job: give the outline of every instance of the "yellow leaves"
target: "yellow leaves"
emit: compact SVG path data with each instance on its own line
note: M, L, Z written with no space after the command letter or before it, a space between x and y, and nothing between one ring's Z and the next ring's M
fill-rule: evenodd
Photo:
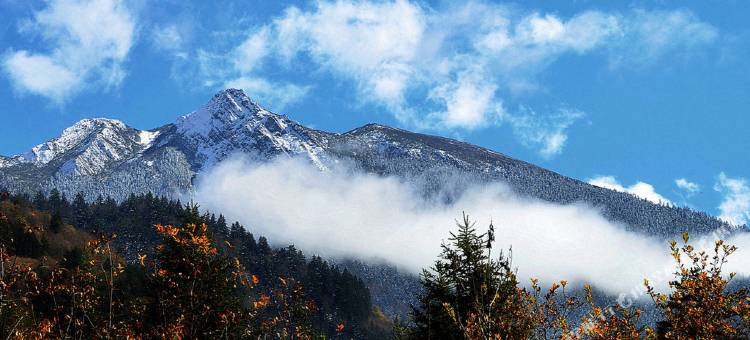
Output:
M141 266L145 266L145 260L147 256L147 255L143 254L145 255L138 255L138 260Z
M122 263L118 263L116 267L115 275L116 274L118 275L123 273L125 269L125 267Z
M685 243L687 243L689 240L689 233L687 232L683 232L682 234L682 238Z
M446 302L442 304L444 309L451 319L455 322L459 322L457 318L455 310L449 303Z
M251 280L253 285L258 285L260 283L260 279L255 275L251 275Z
M670 329L667 338L686 338L691 337L704 338L734 338L738 331L730 319L739 317L745 319L750 318L750 311L742 311L737 307L743 304L741 297L747 296L747 291L743 288L735 292L726 292L728 282L721 273L722 265L727 262L726 258L732 253L735 246L726 245L723 240L716 240L712 255L705 250L697 251L692 245L687 244L689 237L684 233L683 238L686 244L679 249L672 248L673 256L677 262L676 278L669 284L672 289L671 293L667 295L654 292L650 286L648 292L664 316L663 322L669 325ZM679 262L682 254L690 260L685 263ZM736 273L729 273L729 280L735 277Z

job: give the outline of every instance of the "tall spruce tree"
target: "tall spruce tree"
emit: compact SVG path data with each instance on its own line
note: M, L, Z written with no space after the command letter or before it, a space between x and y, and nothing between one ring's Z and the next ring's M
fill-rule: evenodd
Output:
M424 270L421 276L421 282L425 291L419 296L419 306L414 308L412 312L415 325L413 336L417 339L465 339L464 327L474 316L483 315L503 321L494 326L501 328L493 334L506 334L504 338L521 339L529 337L534 328L533 322L521 312L525 309L525 301L519 293L518 282L509 257L500 252L495 260L491 253L494 230L491 224L488 233L478 234L468 216L464 214L462 221L457 222L458 232L452 233L448 243L442 245L442 251L438 259L430 270Z
M62 229L64 224L63 221L62 216L59 210L57 210L52 214L49 226L50 231L54 233L59 233Z

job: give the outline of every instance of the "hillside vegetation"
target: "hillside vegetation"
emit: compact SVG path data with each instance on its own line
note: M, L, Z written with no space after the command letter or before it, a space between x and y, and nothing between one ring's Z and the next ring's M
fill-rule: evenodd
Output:
M80 195L71 203L54 191L50 197L0 196L0 336L7 338L35 338L308 339L747 339L750 335L750 289L734 283L735 274L721 271L737 248L718 239L710 251L695 250L686 232L679 243L672 240L669 251L677 264L667 293L658 293L647 280L643 283L657 313L656 320L642 318L642 311L634 307L599 305L594 297L594 288L585 284L583 297L572 293L574 289L565 279L543 288L535 278L527 285L519 281L512 263L512 252L493 250L494 227L479 235L467 215L460 221L433 266L424 270L421 276L422 291L407 320L390 320L372 305L370 293L359 278L317 257L307 258L292 246L273 250L264 237L256 238L237 222L228 226L223 215L200 214L197 206L147 195L132 196L120 204L106 198L88 204ZM161 219L171 224L151 223Z
M359 279L318 257L307 258L292 246L274 250L264 237L256 238L237 223L227 226L223 216L198 215L198 207L145 195L131 198L119 205L105 198L89 204L80 199L71 203L54 191L49 198L39 194L34 198L4 194L0 203L0 252L3 258L0 328L2 337L41 338L51 337L96 338L110 337L223 338L313 336L327 338L339 337L363 339L378 339L390 336L390 321L372 307L368 290ZM153 224L150 219L168 221L169 225Z

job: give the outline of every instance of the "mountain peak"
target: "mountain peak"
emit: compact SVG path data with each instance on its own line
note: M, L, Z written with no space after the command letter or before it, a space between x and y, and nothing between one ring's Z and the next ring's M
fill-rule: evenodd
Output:
M112 127L125 128L127 127L122 121L114 119L104 118L85 118L80 120L70 127L63 131L63 135L68 130L72 130L78 128L103 127Z
M240 102L244 101L248 101L252 102L242 89L231 88L227 88L219 91L214 96L211 101L220 101L226 99L231 99Z
M61 154L78 147L84 141L88 139L93 135L102 136L102 138L113 138L110 136L122 134L130 128L119 120L103 118L87 118L79 121L62 131L61 135L47 142L36 146L22 156L23 160L40 164L44 164L48 163L56 157Z
M213 130L220 130L224 128L250 119L254 117L266 117L274 115L249 98L241 89L230 88L222 90L215 94L209 102L201 108L186 115L179 118L176 124L178 131L192 135L201 135L206 136Z
M244 116L249 113L249 114L270 113L262 107L256 102L250 99L242 89L229 88L217 92L212 98L203 108L214 113L234 114L238 116Z

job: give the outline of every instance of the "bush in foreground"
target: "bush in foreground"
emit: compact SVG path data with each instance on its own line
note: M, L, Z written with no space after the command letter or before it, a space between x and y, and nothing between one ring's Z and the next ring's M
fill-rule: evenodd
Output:
M722 268L736 248L717 240L712 253L697 250L688 243L688 234L683 235L684 246L678 247L675 241L671 241L671 253L677 264L674 280L669 283L671 290L670 294L660 294L645 280L646 288L661 316L653 328L641 320L641 310L614 305L602 307L595 304L591 286L584 286L584 299L570 296L566 290L568 283L564 280L553 284L544 291L533 278L529 288L521 287L512 266L512 251L492 257L492 244L495 236L492 224L487 233L478 234L465 214L458 224L458 233L451 233L448 244L443 244L441 254L431 269L424 271L421 277L425 292L419 297L420 305L413 310L414 327L400 327L397 333L401 338L420 339L691 339L745 339L750 337L750 296L747 288L729 289L734 273L722 274ZM583 316L575 320L570 320L574 312Z

